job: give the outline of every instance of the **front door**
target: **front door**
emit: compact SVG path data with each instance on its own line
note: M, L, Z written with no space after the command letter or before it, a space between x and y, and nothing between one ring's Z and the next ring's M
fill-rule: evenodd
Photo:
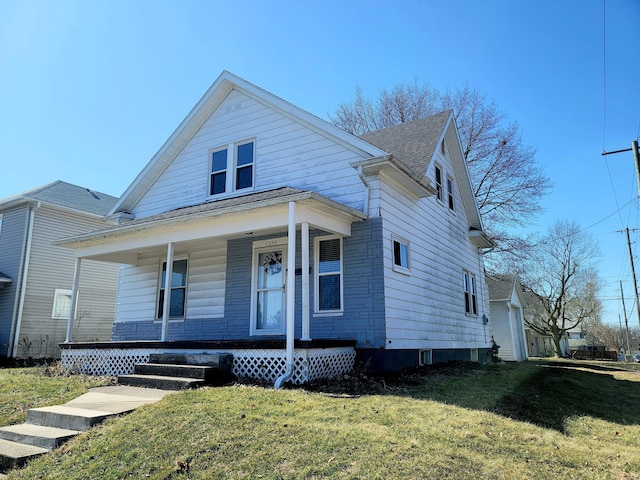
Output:
M286 259L286 248L282 246L257 249L254 256L256 263L254 267L254 289L252 315L252 329L254 334L279 335L284 333L285 307L285 289L286 269L285 265Z

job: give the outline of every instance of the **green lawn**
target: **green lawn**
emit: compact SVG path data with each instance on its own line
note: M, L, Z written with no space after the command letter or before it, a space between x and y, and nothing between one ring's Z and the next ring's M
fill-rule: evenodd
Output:
M153 405L146 406L121 419L111 420L8 476L12 479L57 479L174 478L229 479L332 478L359 479L422 478L543 479L640 478L640 372L637 365L559 361L531 361L526 363L489 366L462 365L430 367L406 376L400 381L375 379L334 382L329 388L275 390L243 385L203 389L173 394ZM353 390L372 392L349 395Z

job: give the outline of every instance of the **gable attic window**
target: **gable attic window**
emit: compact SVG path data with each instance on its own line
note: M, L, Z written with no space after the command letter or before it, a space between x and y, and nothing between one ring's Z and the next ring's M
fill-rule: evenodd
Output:
M235 143L230 144L222 148L214 150L210 153L210 170L209 195L212 196L248 189L253 187L254 179L254 141Z
M453 181L451 177L447 176L447 188L448 202L448 206L450 210L454 211L454 196L453 185Z
M437 194L437 199L442 202L443 200L443 190L442 171L440 167L436 165L435 168L435 179Z

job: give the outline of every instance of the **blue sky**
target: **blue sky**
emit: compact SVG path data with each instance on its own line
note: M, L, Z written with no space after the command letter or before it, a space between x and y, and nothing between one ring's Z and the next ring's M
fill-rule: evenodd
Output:
M537 160L554 182L554 192L542 201L543 211L532 230L543 230L556 219L576 220L597 238L603 251L601 270L606 321L617 324L620 307L619 280L623 281L628 306L632 304L633 291L625 236L616 230L640 228L636 176L631 152L603 157L601 152L628 148L640 132L640 109L637 98L640 75L640 0L513 0L333 1L313 2L110 0L0 0L0 199L59 179L118 196L124 191L219 74L225 69L325 119L340 103L352 100L356 84L370 97L400 81L421 80L442 91L468 83L480 89L522 127L523 141L538 148ZM631 235L635 255L640 232ZM638 327L638 317L634 311L629 324Z

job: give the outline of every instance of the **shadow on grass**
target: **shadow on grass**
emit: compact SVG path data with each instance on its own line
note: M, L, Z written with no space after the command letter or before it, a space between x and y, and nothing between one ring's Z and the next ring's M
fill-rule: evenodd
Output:
M623 425L640 424L640 381L618 380L613 377L614 372L630 372L626 369L612 365L564 361L531 361L518 364L494 365L462 364L434 365L395 377L368 379L369 385L358 384L358 391L339 390L332 389L330 393L400 395L425 400L432 400L471 409L490 411L503 416L559 431L564 433L567 419L577 416L588 416Z
M446 402L467 408L489 410L506 417L528 422L564 433L567 419L577 416L588 416L620 424L640 424L640 382L615 379L611 373L628 371L614 366L579 363L545 361L509 366L501 372L499 366L492 372L486 369L479 369L478 374L459 382L445 380L446 384L455 390L456 383L471 390L471 394L447 392ZM422 390L421 398L436 400L444 396L436 390L430 393L429 388ZM486 395L482 395L482 386L475 394L473 390L479 387L483 383L488 391Z

